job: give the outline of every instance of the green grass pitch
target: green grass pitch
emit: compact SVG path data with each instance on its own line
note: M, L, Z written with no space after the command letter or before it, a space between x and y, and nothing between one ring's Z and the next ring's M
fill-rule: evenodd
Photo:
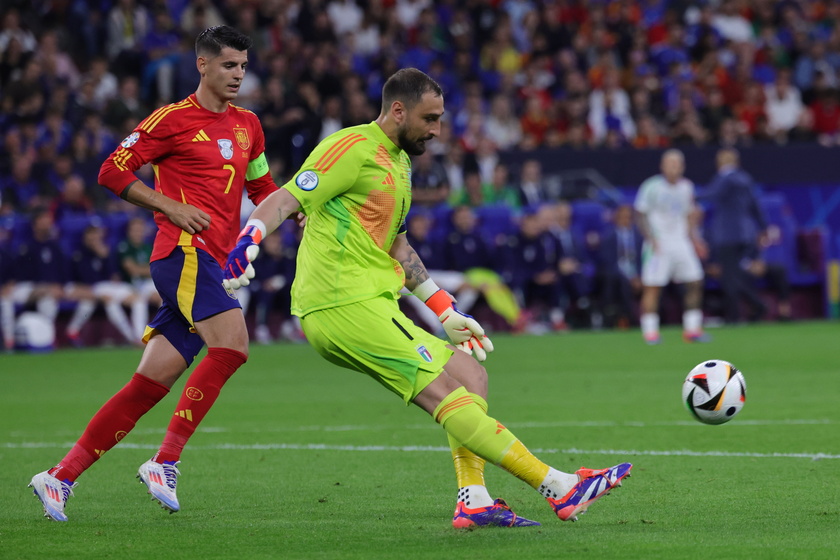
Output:
M717 329L712 344L687 346L675 329L665 330L661 347L645 347L638 332L573 333L542 337L498 335L488 363L491 412L545 461L562 470L607 466L627 460L635 464L632 478L574 523L561 523L537 493L492 465L485 476L492 495L505 498L520 515L543 522L543 527L456 532L450 525L456 490L445 435L421 410L408 406L365 376L337 368L322 359L307 345L253 346L250 361L234 376L184 453L178 491L183 511L171 516L153 504L133 475L159 443L184 381L138 424L134 432L83 476L67 508L69 524L49 522L26 485L32 475L56 464L99 406L128 380L140 356L136 349L64 350L47 355L0 355L0 558L239 559L423 558L762 559L837 559L840 555L840 431L837 323L821 322ZM679 400L683 378L694 365L708 358L728 359L744 372L748 386L746 407L733 421L720 427L695 423Z

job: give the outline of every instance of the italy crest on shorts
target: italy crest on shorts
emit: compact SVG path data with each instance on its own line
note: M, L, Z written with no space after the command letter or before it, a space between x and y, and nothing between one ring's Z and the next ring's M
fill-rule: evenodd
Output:
M221 155L226 159L230 160L233 156L232 141L229 139L218 139L217 142Z
M248 132L246 128L235 127L233 130L236 142L239 147L243 150L248 150L250 147L250 141L248 136Z
M427 348L423 345L417 345L416 350L423 360L427 362L432 362L433 358L431 354Z

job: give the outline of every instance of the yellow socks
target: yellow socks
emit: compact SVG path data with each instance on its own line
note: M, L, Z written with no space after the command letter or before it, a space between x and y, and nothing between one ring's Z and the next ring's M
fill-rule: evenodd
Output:
M488 416L485 411L464 388L460 387L445 397L434 411L433 415L436 421L441 424L451 437L450 445L456 445L460 441L461 446L476 455L499 466L536 489L540 487L549 471L549 467L532 455L512 433L494 419ZM459 478L459 486L474 484L483 485L483 464L479 471L476 460L460 452L456 463L456 473ZM470 483L462 485L461 476ZM457 446L452 452L455 459Z
M465 447L450 434L447 434L455 469L457 482L459 488L475 485L485 486L484 475L485 460L474 453ZM478 405L482 410L486 414L488 408L485 400L480 396L472 393L468 393L474 403Z

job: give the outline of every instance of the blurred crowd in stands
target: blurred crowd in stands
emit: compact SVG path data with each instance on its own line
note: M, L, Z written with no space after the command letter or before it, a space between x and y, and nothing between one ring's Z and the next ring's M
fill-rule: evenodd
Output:
M88 237L84 228L103 226L100 244L116 254L136 210L95 184L100 163L151 109L187 97L197 86L193 40L204 27L227 23L253 37L248 71L236 103L259 114L266 133L267 153L276 180L285 181L319 140L345 126L370 122L378 114L382 84L398 67L418 67L443 85L447 112L441 136L413 165L415 214L436 217L433 237L442 240L459 228L449 216L450 208L495 223L490 252L504 246L508 255L484 259L514 291L524 307L522 269L510 259L533 251L565 251L562 242L552 250L529 241L529 230L560 229L567 207L545 183L539 161L531 159L516 169L505 165L504 153L537 149L588 150L659 149L684 146L741 146L806 142L834 145L840 140L840 3L833 0L262 0L5 0L0 9L0 252L4 258L0 280L7 288L25 272L13 264L48 219L61 236L53 250L69 263ZM534 282L571 312L588 308L594 287L575 278L575 274L603 277L594 253ZM111 306L108 316L121 332L128 328L115 307L138 309L132 332L136 335L150 295L96 295ZM137 284L137 277L117 258L111 276ZM47 290L48 297L90 301L95 295ZM277 254L293 253L294 235L286 233ZM68 269L53 285L82 281ZM555 310L550 322L560 326L566 319ZM513 221L499 220L492 212L509 213Z

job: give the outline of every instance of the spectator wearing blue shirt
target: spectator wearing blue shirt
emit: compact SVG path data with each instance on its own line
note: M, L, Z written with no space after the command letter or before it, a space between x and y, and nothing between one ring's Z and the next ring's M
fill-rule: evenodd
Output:
M766 235L767 223L758 201L752 177L739 167L739 154L735 149L727 148L719 151L716 157L718 172L706 189L697 198L713 204L713 214L707 229L707 238L716 261L720 263L721 275L720 281L724 298L726 323L737 323L741 318L740 307L742 299L751 307L750 319L757 320L763 317L767 310L759 296L752 279L742 265L755 254L758 241Z

